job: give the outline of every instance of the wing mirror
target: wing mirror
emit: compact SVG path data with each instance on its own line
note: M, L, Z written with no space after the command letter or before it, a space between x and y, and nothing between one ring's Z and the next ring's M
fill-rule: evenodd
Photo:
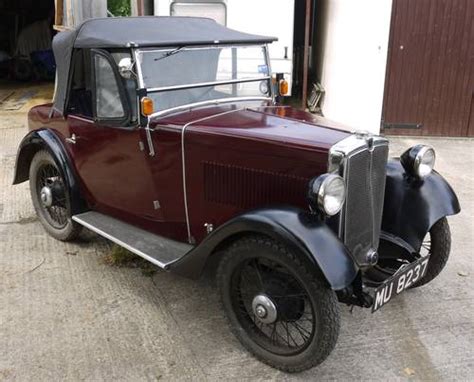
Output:
M118 64L119 72L122 77L126 79L130 79L131 78L135 75L133 71L133 63L131 59L132 58L126 57L120 60Z

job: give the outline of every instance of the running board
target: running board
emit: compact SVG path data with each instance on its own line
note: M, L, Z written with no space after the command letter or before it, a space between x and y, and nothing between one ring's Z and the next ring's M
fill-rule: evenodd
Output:
M137 255L164 269L168 269L170 265L182 257L193 248L193 246L156 235L106 215L92 211L72 216L73 220L94 232L110 240Z

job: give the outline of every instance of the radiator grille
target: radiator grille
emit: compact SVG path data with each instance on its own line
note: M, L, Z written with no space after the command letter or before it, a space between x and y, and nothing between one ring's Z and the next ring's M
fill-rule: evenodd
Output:
M305 202L305 198L307 186L309 179L307 178L243 167L213 162L203 162L204 186L204 194L206 202L211 202L245 208L261 207L266 204L293 204L300 205Z
M367 253L372 249L377 250L380 233L385 188L386 166L388 155L388 146L385 144L374 147L373 152L366 148L348 156L345 163L344 176L347 188L347 196L344 208L341 215L342 222L341 226L343 241L361 265L365 263Z

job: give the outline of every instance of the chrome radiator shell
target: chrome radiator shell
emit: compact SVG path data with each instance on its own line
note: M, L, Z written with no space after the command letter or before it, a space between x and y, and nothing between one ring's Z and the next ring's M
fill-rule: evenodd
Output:
M373 265L377 258L375 254L378 248L381 227L386 175L386 165L388 157L388 140L379 136L375 136L365 133L356 133L335 144L330 150L328 172L336 173L343 177L346 183L346 200L343 207L337 217L337 225L338 235L352 254L355 260L360 267Z

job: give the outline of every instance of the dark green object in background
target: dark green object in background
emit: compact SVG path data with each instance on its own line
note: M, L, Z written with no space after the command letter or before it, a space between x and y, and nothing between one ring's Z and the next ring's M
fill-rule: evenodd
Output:
M107 0L107 5L108 11L114 15L115 16L130 16L131 14L131 10L130 1L128 0Z

